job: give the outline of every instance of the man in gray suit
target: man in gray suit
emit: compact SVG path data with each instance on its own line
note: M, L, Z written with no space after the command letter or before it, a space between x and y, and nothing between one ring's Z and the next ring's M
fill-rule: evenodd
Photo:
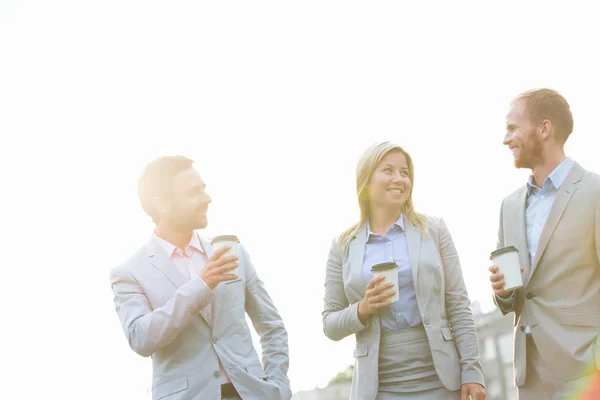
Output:
M520 400L576 398L577 391L585 389L600 364L600 188L600 176L583 169L578 163L565 156L564 145L573 129L573 120L569 105L563 96L550 89L539 89L523 93L514 99L506 119L507 132L503 142L512 150L516 168L531 168L532 174L526 184L504 199L501 209L498 240L498 247L513 246L518 249L523 273L524 287L513 292L505 292L503 277L494 266L490 267L492 287L495 294L495 302L503 314L514 312L514 362L516 383Z
M292 397L287 373L289 364L287 334L283 322L248 256L246 250L240 245L239 257L224 255L228 247L213 251L209 240L201 237L196 230L207 227L207 210L211 199L205 191L205 184L192 165L193 161L180 156L158 158L146 167L138 182L138 195L143 209L153 220L156 226L150 241L122 265L112 270L110 275L115 307L130 347L139 355L152 357L153 369L152 399L203 400L227 399L287 400ZM252 343L251 334L245 318L246 312L261 339L262 365ZM238 266L237 275L229 273Z

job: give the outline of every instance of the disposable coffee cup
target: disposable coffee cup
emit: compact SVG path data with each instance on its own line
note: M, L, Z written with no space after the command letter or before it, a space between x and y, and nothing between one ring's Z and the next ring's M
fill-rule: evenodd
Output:
M224 246L228 245L232 247L222 256L235 256L239 258L239 247L240 243L238 238L234 235L220 235L222 236L217 236L212 239L211 244L215 251ZM238 268L235 268L228 271L227 273L237 275L238 273Z
M496 250L491 253L490 258L494 265L498 267L500 273L504 275L505 286L503 290L510 291L523 287L522 275L520 268L520 262L517 249L513 246L510 246L502 248Z
M398 265L394 262L385 262L372 266L371 271L374 277L374 278L382 275L385 277L383 281L378 284L383 284L392 283L395 285L387 291L383 292L384 293L395 291L396 293L392 296L385 300L388 301L395 302L399 300L398 285Z

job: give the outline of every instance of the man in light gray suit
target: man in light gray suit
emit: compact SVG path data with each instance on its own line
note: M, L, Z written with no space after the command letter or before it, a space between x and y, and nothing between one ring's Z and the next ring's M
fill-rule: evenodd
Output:
M292 397L287 373L289 364L287 334L284 324L242 245L239 257L225 255L228 245L213 252L210 241L200 236L196 230L207 227L207 209L211 199L205 191L205 184L188 159L180 156L158 158L146 167L138 182L138 193L143 210L155 221L156 228L149 242L124 264L112 270L110 275L115 307L130 347L139 355L152 357L153 369L152 399L185 400L246 399L267 400L287 400ZM252 343L251 334L245 318L246 312L261 339L262 365ZM239 266L237 276L229 272Z
M507 132L503 142L512 150L516 168L531 168L532 174L526 184L504 199L501 209L498 242L498 247L513 246L518 249L523 273L524 287L513 292L505 292L503 277L494 266L490 267L492 286L495 293L495 302L503 314L514 312L514 363L519 400L576 398L577 391L585 389L600 363L600 176L583 169L578 163L565 156L564 145L573 129L573 120L569 105L562 95L550 89L539 89L523 93L513 100L506 121Z

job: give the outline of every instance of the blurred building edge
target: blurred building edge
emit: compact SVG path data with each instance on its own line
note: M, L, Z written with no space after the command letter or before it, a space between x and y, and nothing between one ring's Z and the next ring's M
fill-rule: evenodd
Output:
M517 400L517 394L514 381L513 358L513 321L514 315L510 314L503 317L497 308L492 311L487 313L482 313L478 301L472 302L472 308L475 319L480 351L481 362L484 374L487 394L487 400Z
M514 384L513 359L513 315L502 316L497 309L484 314L478 302L474 301L471 306L475 319L481 355L481 362L485 378L487 395L487 400L517 400L516 388ZM332 382L326 387L297 393L291 398L295 400L346 400L350 397L350 381L339 382L332 378Z

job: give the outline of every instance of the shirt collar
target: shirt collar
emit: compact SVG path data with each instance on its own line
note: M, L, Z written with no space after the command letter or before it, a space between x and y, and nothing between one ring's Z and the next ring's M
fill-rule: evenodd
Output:
M555 189L559 189L564 182L572 167L575 161L568 157L560 163L549 175L544 182L545 186L547 181L551 182ZM528 193L532 193L531 192L533 188L537 188L533 183L533 176L528 177L527 188Z
M177 247L171 243L160 237L154 232L153 235L162 248L166 251L169 257L172 257ZM199 239L197 232L193 232L191 239L189 243L186 247L192 247L196 249L202 253L205 253Z
M403 214L402 212L396 222L392 225L392 227L395 226L399 227L403 233L405 231L404 226L404 221ZM370 229L370 224L368 220L367 223L367 231L369 235L375 235Z

